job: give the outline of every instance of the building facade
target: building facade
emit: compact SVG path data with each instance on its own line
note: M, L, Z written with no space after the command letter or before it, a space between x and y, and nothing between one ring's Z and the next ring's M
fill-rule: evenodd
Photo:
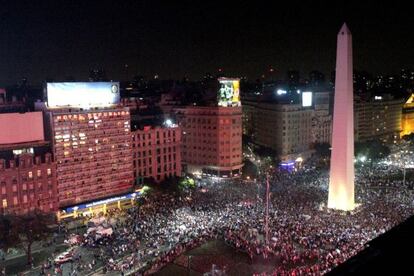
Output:
M133 158L134 178L137 184L145 183L144 179L153 178L155 182L161 182L167 178L181 176L181 128L175 125L170 127L157 127L145 126L143 129L132 131L132 148Z
M43 117L41 112L27 112L25 113L6 113L0 114L0 124L1 128L0 135L0 214L13 213L20 214L33 211L53 212L57 210L57 205L56 165L50 151L50 146L48 142L44 140L44 132Z
M314 92L314 113L312 119L312 141L314 144L319 143L326 143L331 144L332 124L332 113L330 109L330 98L331 92L327 91L323 92Z
M243 165L242 160L242 111L240 106L231 107L209 106L190 106L192 107L179 108L175 110L179 124L182 129L182 159L185 169L188 173L224 177L239 177L241 169Z
M402 122L402 116L403 100L399 99L393 99L392 97L380 96L376 96L372 99L368 100L355 99L355 114L354 118L355 126L355 141L359 142L370 141L368 140L378 139L386 143L391 143L400 137Z
M311 146L313 142L313 131L312 133L314 110L311 108L303 108L301 104L288 104L266 103L257 103L255 113L255 129L256 137L255 141L258 145L271 148L276 151L282 161L290 161L295 160L299 157L306 158L311 154Z
M130 191L133 183L133 172L131 150L130 117L128 108L116 107L90 110L83 110L74 108L68 109L54 109L48 112L50 134L57 167L57 179L59 203L60 207L120 194Z
M402 126L401 137L405 135L410 135L408 134L414 133L414 94L412 94L404 104L403 106L402 113Z
M0 159L0 214L8 214L12 213L21 214L31 211L56 212L58 209L57 192L56 177L56 165L52 158L52 154L48 153L42 156L35 156L29 152L15 156L12 160Z

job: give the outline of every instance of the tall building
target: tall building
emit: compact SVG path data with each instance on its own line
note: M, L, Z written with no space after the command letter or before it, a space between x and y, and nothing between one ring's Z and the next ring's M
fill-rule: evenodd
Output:
M332 144L330 176L328 203L328 208L344 210L351 210L355 208L354 199L354 143L353 82L352 78L353 74L352 53L352 37L348 27L344 24L338 34L337 39L336 73L335 82L334 110L333 117Z
M1 127L0 136L0 214L6 214L15 213L19 214L31 211L56 212L58 207L57 196L56 173L56 164L53 160L48 141L44 140L43 118L41 112L29 112L27 113L10 113L0 114L0 123Z
M402 126L401 137L405 135L410 135L408 134L414 133L414 92L406 101L403 106L402 115Z
M177 121L182 129L182 158L184 171L194 174L199 175L226 177L236 177L240 176L242 165L242 112L240 100L240 80L236 78L226 78L220 77L214 86L217 90L211 89L207 92L208 96L204 100L204 106L189 106L175 109Z
M267 101L263 101L243 100L243 132L250 137L254 137L254 142L259 145L273 149L278 155L282 162L289 163L299 158L305 159L311 156L313 152L312 145L316 143L330 142L332 117L329 108L329 92L300 92L295 95L289 95L285 90L277 90L274 99Z
M165 126L159 126L155 127L151 126L145 126L141 129L132 131L133 141L132 145L133 157L134 176L137 184L145 183L144 179L153 178L157 183L162 181L169 177L181 176L181 128L169 121L168 120Z
M57 168L57 181L59 205L63 207L125 193L131 190L133 183L133 166L131 150L130 114L128 108L119 106L119 83L100 82L96 83L47 83L47 95L48 99L46 112L48 135L51 141Z
M259 145L271 148L276 151L282 161L290 161L295 160L299 157L305 158L311 155L310 147L312 142L312 125L313 109L309 108L304 108L301 104L263 103L256 104L256 118L255 128L256 138L255 142Z
M312 141L315 145L315 143L326 143L331 144L332 130L332 113L330 109L330 104L331 92L327 91L322 92L314 92L314 113L312 119Z
M212 175L222 177L236 177L240 175L240 171L243 165L242 160L242 112L241 107L197 107L195 106L176 109L177 118L183 134L182 139L182 160L186 171L190 173Z
M400 136L402 124L402 119L403 99L395 99L390 95L382 95L380 96L375 96L369 99L361 99L359 98L355 99L355 115L354 119L355 129L355 141L362 142L375 139L381 140L382 142L391 143L398 139Z

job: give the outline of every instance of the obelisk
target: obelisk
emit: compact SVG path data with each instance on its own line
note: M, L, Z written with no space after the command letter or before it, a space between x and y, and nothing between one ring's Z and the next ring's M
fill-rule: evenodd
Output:
M354 129L353 106L353 74L352 51L352 36L345 22L337 35L337 45L336 68L333 120L331 161L330 170L330 177L328 203L328 208L330 208L348 211L354 209Z

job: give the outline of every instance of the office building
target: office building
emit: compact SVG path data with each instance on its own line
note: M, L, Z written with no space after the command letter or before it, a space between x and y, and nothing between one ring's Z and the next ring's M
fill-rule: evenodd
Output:
M47 83L47 92L48 99L46 111L47 125L49 138L52 142L52 146L57 168L57 182L59 203L60 207L73 205L83 202L91 201L125 193L131 191L134 180L133 175L133 166L131 150L130 113L128 108L119 106L119 83L99 82L97 83Z

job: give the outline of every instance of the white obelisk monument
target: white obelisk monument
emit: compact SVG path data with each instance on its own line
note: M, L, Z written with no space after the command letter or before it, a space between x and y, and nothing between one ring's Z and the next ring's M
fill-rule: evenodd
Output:
M345 22L338 34L337 39L336 73L335 82L335 89L333 115L332 148L331 157L328 208L343 210L350 210L354 209L354 129L353 102L353 74L352 51L352 36Z

